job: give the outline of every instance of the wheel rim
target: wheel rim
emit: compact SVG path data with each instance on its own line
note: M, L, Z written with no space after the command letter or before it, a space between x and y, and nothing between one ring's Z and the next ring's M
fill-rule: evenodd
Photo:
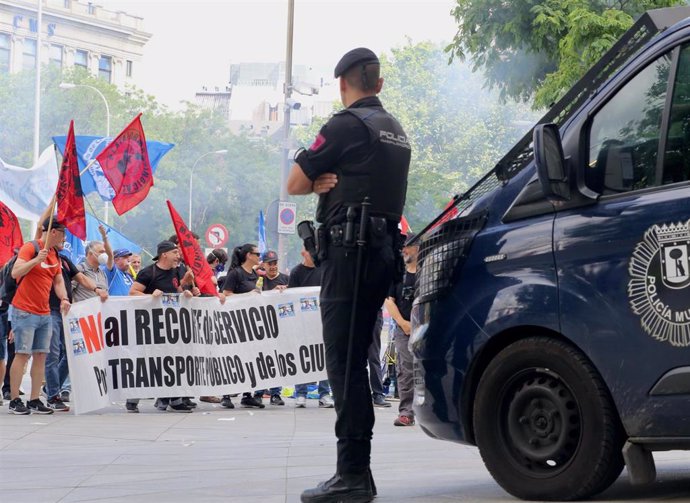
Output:
M503 389L498 403L502 404L500 412L499 432L504 444L508 449L510 461L521 471L530 475L544 478L556 475L568 467L579 447L582 431L580 407L573 393L557 373L545 368L530 368L517 373L509 379Z

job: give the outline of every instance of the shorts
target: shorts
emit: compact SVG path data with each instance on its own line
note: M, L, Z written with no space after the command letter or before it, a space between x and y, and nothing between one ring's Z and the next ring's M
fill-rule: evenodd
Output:
M50 314L44 315L38 315L24 311L15 307L12 312L12 327L14 334L15 353L21 354L42 353L49 353L52 334L52 319Z

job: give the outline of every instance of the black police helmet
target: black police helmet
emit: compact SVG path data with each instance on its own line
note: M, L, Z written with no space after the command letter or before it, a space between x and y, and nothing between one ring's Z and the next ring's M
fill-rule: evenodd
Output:
M347 52L340 60L336 66L334 72L334 78L338 78L346 72L356 64L364 65L373 63L378 64L380 63L378 58L374 52L367 48L361 47Z

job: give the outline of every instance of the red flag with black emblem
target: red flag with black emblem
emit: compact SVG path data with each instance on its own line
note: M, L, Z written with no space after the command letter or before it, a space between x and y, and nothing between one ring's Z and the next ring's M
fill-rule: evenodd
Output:
M17 218L10 208L0 201L0 267L4 265L14 254L15 250L23 245L23 240L20 226Z
M179 246L184 259L185 265L191 269L195 277L195 284L203 294L217 295L218 293L216 286L212 281L213 273L204 255L198 242L183 220L177 212L170 201L166 200L178 240Z
M79 170L73 122L71 120L60 170L56 198L58 209L57 219L64 224L71 233L81 239L86 241L86 224L84 203Z
M115 196L112 202L117 213L121 215L133 208L146 198L150 189L153 185L153 174L149 159L143 127L140 120L140 113L113 141L109 143L97 157L104 174L115 191Z

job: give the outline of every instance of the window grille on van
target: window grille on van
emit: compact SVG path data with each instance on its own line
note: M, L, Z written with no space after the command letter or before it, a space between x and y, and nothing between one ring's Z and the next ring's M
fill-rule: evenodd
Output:
M560 127L569 119L594 92L646 43L657 34L685 17L690 17L690 7L677 7L651 10L643 14L584 76L539 120L536 124L555 123ZM478 199L514 177L528 165L533 158L532 136L533 138L533 127L493 168L473 186L463 194L454 196L452 203L420 232L414 241L425 239L436 226L449 219L458 217Z
M448 221L437 227L432 234L421 243L418 258L418 270L415 296L421 302L427 302L438 298L446 293L452 285L453 274L460 260L465 258L475 234L483 227L486 221L487 213L482 213L470 218L460 218Z

